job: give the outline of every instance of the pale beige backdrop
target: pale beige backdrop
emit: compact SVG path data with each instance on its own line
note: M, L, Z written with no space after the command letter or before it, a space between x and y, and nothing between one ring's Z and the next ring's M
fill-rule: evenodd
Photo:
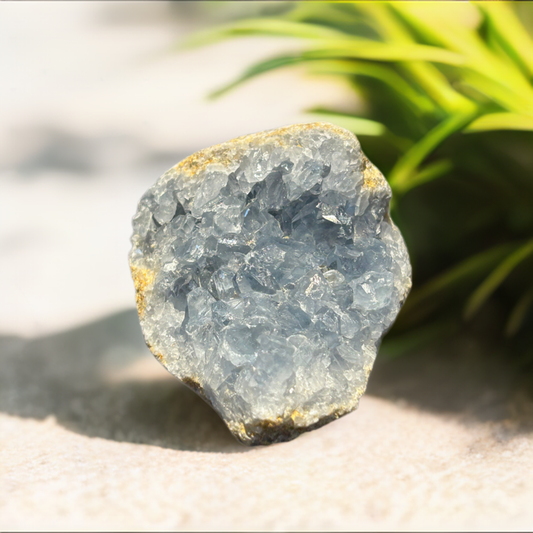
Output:
M308 120L301 110L332 99L349 109L359 105L347 88L326 80L307 79L297 72L277 72L255 81L216 102L205 102L206 92L229 80L254 60L298 43L250 38L179 54L168 52L172 44L215 20L213 12L182 3L99 2L51 3L0 3L0 303L0 530L200 529L205 530L531 529L533 525L533 411L519 378L489 347L469 339L454 339L431 354L415 353L393 362L380 358L358 412L287 444L249 450L236 443L210 408L163 370L144 346L135 314L133 288L127 265L131 218L140 195L166 169L195 150L246 133Z

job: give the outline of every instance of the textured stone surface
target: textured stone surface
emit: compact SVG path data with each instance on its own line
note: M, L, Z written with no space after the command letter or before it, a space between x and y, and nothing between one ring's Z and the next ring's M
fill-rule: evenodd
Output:
M135 217L130 262L137 293L137 304L146 343L166 368L210 402L237 438L246 444L262 444L290 439L355 409L365 389L381 338L393 322L409 290L411 269L403 239L387 214L391 191L381 173L366 159L354 135L330 124L315 123L288 127L243 137L196 153L166 172L141 200Z

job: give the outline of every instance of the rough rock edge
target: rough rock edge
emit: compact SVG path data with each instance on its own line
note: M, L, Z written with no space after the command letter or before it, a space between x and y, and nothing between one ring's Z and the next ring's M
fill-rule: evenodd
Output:
M263 145L268 142L275 143L281 146L286 146L285 136L292 135L315 129L328 130L349 142L360 146L357 138L352 132L330 123L322 122L314 122L287 126L276 129L268 130L235 138L229 141L200 150L189 156L174 166L172 170L190 178L202 172L210 165L218 165L227 166L243 155L250 147ZM364 187L371 189L381 186L389 187L381 172L364 156L365 169L364 174Z
M303 420L310 414L294 411L291 416L279 417L275 420L269 419L259 419L247 424L227 422L221 417L230 432L239 443L248 446L254 446L267 445L291 441L302 434L319 428L357 409L360 400L366 389L366 385L357 389L357 393L347 405L332 405L330 413L321 417L316 421L306 425L298 425L295 421L296 417ZM188 377L178 378L185 385L201 397L218 414L216 409L202 386L197 379ZM368 365L365 369L367 383L372 367Z

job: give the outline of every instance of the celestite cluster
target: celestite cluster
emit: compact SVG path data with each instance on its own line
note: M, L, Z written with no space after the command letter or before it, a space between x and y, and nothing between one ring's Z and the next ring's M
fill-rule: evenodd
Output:
M355 409L364 390L382 337L393 322L411 286L411 269L404 241L388 214L391 191L385 179L363 154L356 136L326 122L297 125L247 136L197 152L165 173L141 198L134 220L130 264L135 284L139 315L147 345L164 366L211 404L241 443L256 445L289 440Z

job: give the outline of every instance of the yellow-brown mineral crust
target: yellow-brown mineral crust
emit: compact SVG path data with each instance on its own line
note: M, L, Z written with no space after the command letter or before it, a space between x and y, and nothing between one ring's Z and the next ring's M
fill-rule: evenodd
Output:
M154 272L146 268L141 268L131 265L131 269L136 295L136 302L139 315L142 318L145 312L146 306L146 292L151 286L154 280L155 276Z

